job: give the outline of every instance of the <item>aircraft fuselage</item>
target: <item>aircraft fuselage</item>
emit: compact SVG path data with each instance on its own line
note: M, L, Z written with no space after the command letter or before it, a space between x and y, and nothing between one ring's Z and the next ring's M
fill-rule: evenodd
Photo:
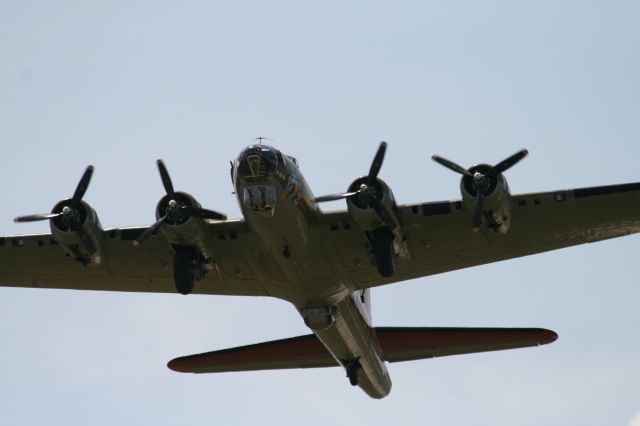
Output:
M368 296L368 292L351 288L345 283L341 283L323 262L318 262L325 243L322 230L318 227L320 211L312 193L298 167L296 160L267 145L252 145L243 151L233 165L232 178L243 216L286 279L268 290L270 294L284 298L295 305L307 324L332 355L346 370L352 384L357 384L371 397L382 398L390 392L391 382L365 300ZM337 281L327 294L326 279L332 279Z

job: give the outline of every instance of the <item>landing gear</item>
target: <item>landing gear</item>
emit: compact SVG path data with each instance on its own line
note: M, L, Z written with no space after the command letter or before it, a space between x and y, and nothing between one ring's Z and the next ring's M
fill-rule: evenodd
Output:
M396 258L393 241L394 241L394 237L391 231L386 227L380 228L373 231L373 251L376 266L380 274L384 277L389 277L393 275L395 271L396 262Z
M353 386L357 386L358 384L358 372L361 367L361 366L358 360L356 359L345 363L345 368L351 385Z
M195 282L203 278L204 274L204 270L202 257L194 248L185 246L174 246L175 253L173 265L175 286L178 293L185 295L190 294L193 290Z

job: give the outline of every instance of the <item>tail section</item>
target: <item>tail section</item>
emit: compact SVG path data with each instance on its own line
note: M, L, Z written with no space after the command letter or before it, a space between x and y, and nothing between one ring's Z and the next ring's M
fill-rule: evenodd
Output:
M398 327L379 327L375 330L387 362L398 362L445 356L502 350L537 346L550 343L557 339L557 334L551 330L536 328L420 328ZM326 367L339 365L314 334L188 356L174 359L167 364L169 368L177 372L202 373L258 370Z

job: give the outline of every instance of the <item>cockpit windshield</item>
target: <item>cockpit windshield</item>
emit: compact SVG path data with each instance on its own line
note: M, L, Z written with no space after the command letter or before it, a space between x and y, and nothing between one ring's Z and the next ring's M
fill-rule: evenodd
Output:
M252 145L247 148L240 154L238 164L238 172L241 177L264 177L273 173L278 165L278 158L276 150L266 145Z

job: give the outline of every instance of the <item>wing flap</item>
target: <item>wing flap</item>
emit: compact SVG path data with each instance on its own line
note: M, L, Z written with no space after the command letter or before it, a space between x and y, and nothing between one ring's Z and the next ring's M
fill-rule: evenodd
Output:
M547 329L525 328L514 329L502 328L425 328L379 327L376 332L387 361L397 362L444 356L536 346L553 342L557 337L556 333ZM314 334L301 336L177 358L168 363L168 367L174 371L188 373L206 373L282 369L327 367L339 365Z

